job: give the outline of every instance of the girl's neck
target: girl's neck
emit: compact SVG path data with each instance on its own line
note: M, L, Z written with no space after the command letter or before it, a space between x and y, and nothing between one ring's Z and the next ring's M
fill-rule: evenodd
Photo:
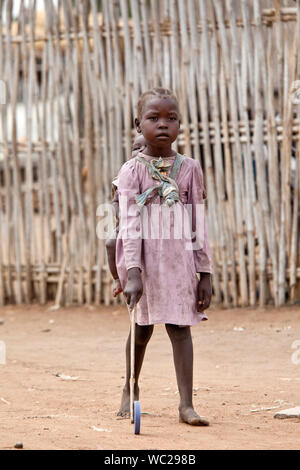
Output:
M149 156L165 158L176 156L176 152L170 147L169 148L163 147L155 147L150 145L146 145L146 146L142 153Z

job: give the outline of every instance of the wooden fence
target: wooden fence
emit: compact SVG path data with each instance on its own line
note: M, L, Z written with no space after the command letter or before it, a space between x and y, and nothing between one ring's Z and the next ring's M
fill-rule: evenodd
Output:
M124 161L130 157L134 128L135 107L140 93L154 86L171 87L178 96L182 115L182 125L176 148L201 162L207 191L207 220L213 258L213 301L225 306L281 304L299 299L300 259L299 214L299 173L300 33L300 1L254 0L78 0L45 1L43 10L37 10L41 2L2 0L0 26L0 79L5 91L0 109L0 303L46 302L55 300L55 304L109 303L121 301L112 298L111 279L107 265L104 242L97 237L98 205L110 201L111 181Z

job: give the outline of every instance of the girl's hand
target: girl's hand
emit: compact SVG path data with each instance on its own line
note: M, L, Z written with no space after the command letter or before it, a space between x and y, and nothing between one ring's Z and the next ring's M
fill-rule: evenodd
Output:
M132 310L134 306L140 299L143 293L143 287L141 275L139 268L132 268L128 270L128 280L125 287L123 292L126 299L126 301L129 306L130 310Z
M202 312L208 308L210 304L212 295L212 291L211 278L210 273L200 273L200 278L198 286L197 299L197 311Z

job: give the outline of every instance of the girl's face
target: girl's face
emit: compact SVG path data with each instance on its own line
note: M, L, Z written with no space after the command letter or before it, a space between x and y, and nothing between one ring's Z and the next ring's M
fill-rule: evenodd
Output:
M170 148L172 143L175 141L178 135L180 124L179 113L176 101L170 97L160 98L162 97L149 97L144 104L141 118L135 120L137 130L143 134L147 146L161 148Z

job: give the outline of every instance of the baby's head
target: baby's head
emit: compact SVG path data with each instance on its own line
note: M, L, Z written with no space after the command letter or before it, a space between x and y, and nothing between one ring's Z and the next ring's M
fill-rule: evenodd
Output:
M137 131L144 136L146 145L148 143L154 146L163 147L172 143L178 136L180 124L180 115L178 101L176 96L171 90L163 88L155 88L142 94L137 105L137 117L135 120Z
M138 134L140 135L137 135L132 145L132 154L133 158L135 156L145 148L146 144L144 137L142 134Z

